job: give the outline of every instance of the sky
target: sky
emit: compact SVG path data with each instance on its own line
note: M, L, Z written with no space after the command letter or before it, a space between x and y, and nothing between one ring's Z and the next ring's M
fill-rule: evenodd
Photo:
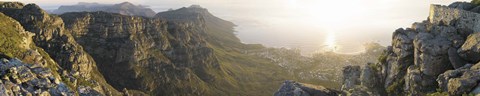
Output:
M213 14L226 20L234 22L238 26L235 28L237 36L245 43L263 44L269 47L277 47L296 48L301 50L305 54L309 54L320 51L328 50L343 53L355 53L363 51L363 44L369 42L376 42L386 46L390 44L393 31L399 28L406 28L411 26L415 22L420 22L427 19L429 12L430 4L438 4L447 5L457 1L470 1L468 0L104 0L20 0L20 2L29 3L35 3L45 9L50 10L58 8L61 5L72 5L81 2L95 2L111 4L123 2L127 1L136 4L147 5L157 12L165 11L171 8L175 9L196 4L208 9Z

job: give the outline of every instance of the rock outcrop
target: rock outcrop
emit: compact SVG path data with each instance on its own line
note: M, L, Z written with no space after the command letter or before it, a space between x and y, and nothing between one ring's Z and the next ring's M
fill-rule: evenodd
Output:
M25 64L17 59L12 59L8 60L2 57L2 61L0 61L1 82L0 83L0 95L8 96L17 95L39 95L46 96L51 95L55 96L62 95L73 95L76 93L70 89L65 83L60 81L60 79L53 76L51 72L48 68L42 68L41 66L34 64ZM93 94L96 95L102 95L100 94ZM80 93L83 94L85 93Z
M61 6L57 9L52 11L53 14L62 14L70 12L94 12L101 11L105 12L118 13L123 15L138 16L150 17L154 17L156 13L151 9L141 5L135 5L129 2L125 2L117 4L109 5L109 4L89 3L81 2L75 5Z
M413 95L446 94L456 96L468 94L478 94L478 82L480 82L478 64L480 60L477 46L479 42L476 38L480 38L478 34L480 23L477 21L480 14L476 13L477 5L472 4L465 2L457 2L447 6L435 5L431 5L430 15L427 21L414 23L411 28L399 29L394 32L392 40L392 49L387 49L375 64L370 64L364 67L362 71L345 71L345 76L344 86L348 86L343 90L348 96L355 92L361 92L369 94L359 94L363 96L372 95L391 95L395 96L400 95ZM358 85L360 82L360 87L352 87L352 81ZM351 70L359 67L346 67L345 70ZM352 76L352 74L357 74L362 73L359 80L358 76ZM376 82L385 86L376 86ZM369 78L360 79L364 77L371 77Z
M340 91L338 91L331 89L326 88L322 86L317 86L308 84L304 84L293 81L288 80L286 81L285 81L278 91L273 95L276 96L338 96L340 93Z
M35 45L45 50L46 54L52 57L53 60L64 69L69 71L67 73L74 73L75 77L80 78L84 78L85 81L94 80L99 84L101 84L94 89L106 94L119 94L119 92L114 89L104 81L102 74L95 74L97 71L96 64L89 54L83 51L83 47L78 44L71 35L70 33L64 30L64 25L63 21L60 17L49 15L38 6L34 4L29 4L25 5L21 3L13 2L0 2L0 11L6 15L13 18L21 24L25 30L31 32L35 34L32 39Z
M81 84L77 85L76 81L85 81L85 79L75 78L68 70L64 70L52 59L49 56L43 49L35 45L32 38L35 34L27 31L15 20L1 13L0 14L0 27L0 37L0 60L0 95L10 96L11 95L40 95L44 96L55 95L72 95L79 94L106 95L95 90L85 91L74 91L77 89L83 89L85 88L92 89L92 86L85 86Z
M213 54L213 50L207 46L202 34L206 34L201 22L168 22L161 19L155 19L127 16L113 13L97 12L92 13L67 13L60 16L65 20L67 28L71 31L76 40L85 47L86 51L91 54L95 60L99 63L99 67L106 78L110 83L119 89L125 88L139 90L149 90L158 92L154 94L175 94L192 93L198 95L207 93L208 88L196 88L196 85L200 86L215 80L212 74L207 72L207 70L213 70L222 71L219 66L218 62ZM180 91L168 91L175 87L164 85L172 85L175 84L181 84L185 87L177 89ZM175 71L175 75L170 73ZM192 92L182 92L190 90Z

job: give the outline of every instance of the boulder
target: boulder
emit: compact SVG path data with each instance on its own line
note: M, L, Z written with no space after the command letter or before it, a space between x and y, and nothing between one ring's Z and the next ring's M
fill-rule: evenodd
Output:
M478 6L470 10L472 12L480 13L480 6Z
M79 96L101 96L102 94L90 87L83 86L79 86L81 87L78 87L78 90Z
M475 70L473 71L467 71L463 73L461 77L457 78L450 79L448 82L448 91L450 95L460 95L464 94L469 93L475 88L480 80L480 73L479 75L480 70Z
M417 65L413 65L408 68L407 74L405 77L405 84L404 91L406 91L405 95L406 94L414 96L420 96L425 95L432 92L435 92L437 84L435 80L436 77L431 76L423 74L420 70L420 69Z
M438 83L438 85L441 91L445 92L448 91L448 84L449 80L453 78L457 78L461 76L464 72L469 71L472 66L471 64L467 64L467 65L461 67L454 70L449 70L445 72L442 74L440 74L436 80Z
M469 35L466 40L465 42L458 51L459 55L464 59L471 63L476 63L480 61L480 43L479 45L480 37L480 33L474 33L470 35Z
M450 61L452 65L455 69L459 68L467 64L467 61L466 61L458 55L457 51L458 50L454 48L450 48L448 51L448 56Z
M346 66L345 68L344 66L343 73L343 84L341 88L341 90L348 90L352 88L357 85L360 85L360 80L359 82L361 72L360 67L361 66Z
M413 41L418 32L414 31L417 30L424 30L423 27L417 27L414 29L416 30L411 29L398 29L393 33L392 42L392 47L393 53L388 55L385 70L387 70L386 74L384 87L399 90L400 86L396 86L395 83L403 82L404 77L406 73L408 66L413 65L414 63L414 46Z
M355 87L349 90L343 90L346 92L344 92L345 94L341 96L381 96L383 95L376 94L373 92L372 91L372 90L367 88L364 86L355 86Z
M317 86L309 84L304 84L295 82L295 81L288 80L284 82L281 87L274 95L275 96L337 96L341 93L340 92L335 90L326 88L322 86Z
M475 95L476 96L480 95L480 86L478 83L477 86L469 93Z
M451 8L455 8L465 10L470 10L476 7L477 6L468 2L455 2L447 6Z
M451 46L451 42L448 39L441 36L436 36L432 34L428 33L419 33L414 41L415 51L415 65L419 66L422 73L426 75L433 76L437 76L447 70L452 69L449 59L448 54L448 50ZM435 32L430 32L433 33Z

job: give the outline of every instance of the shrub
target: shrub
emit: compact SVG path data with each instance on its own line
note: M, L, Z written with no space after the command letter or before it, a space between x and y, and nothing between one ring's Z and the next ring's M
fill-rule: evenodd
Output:
M471 3L476 5L480 5L480 0L472 0Z

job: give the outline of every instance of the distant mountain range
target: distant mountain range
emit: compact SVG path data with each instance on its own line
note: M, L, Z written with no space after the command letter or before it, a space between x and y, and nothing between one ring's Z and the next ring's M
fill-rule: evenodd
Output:
M92 12L101 11L115 13L119 13L123 15L138 16L152 17L155 16L156 13L151 9L141 5L135 5L129 2L125 2L117 4L109 5L109 4L89 3L81 2L75 5L64 5L59 7L58 9L51 11L54 14L62 14L68 12Z

